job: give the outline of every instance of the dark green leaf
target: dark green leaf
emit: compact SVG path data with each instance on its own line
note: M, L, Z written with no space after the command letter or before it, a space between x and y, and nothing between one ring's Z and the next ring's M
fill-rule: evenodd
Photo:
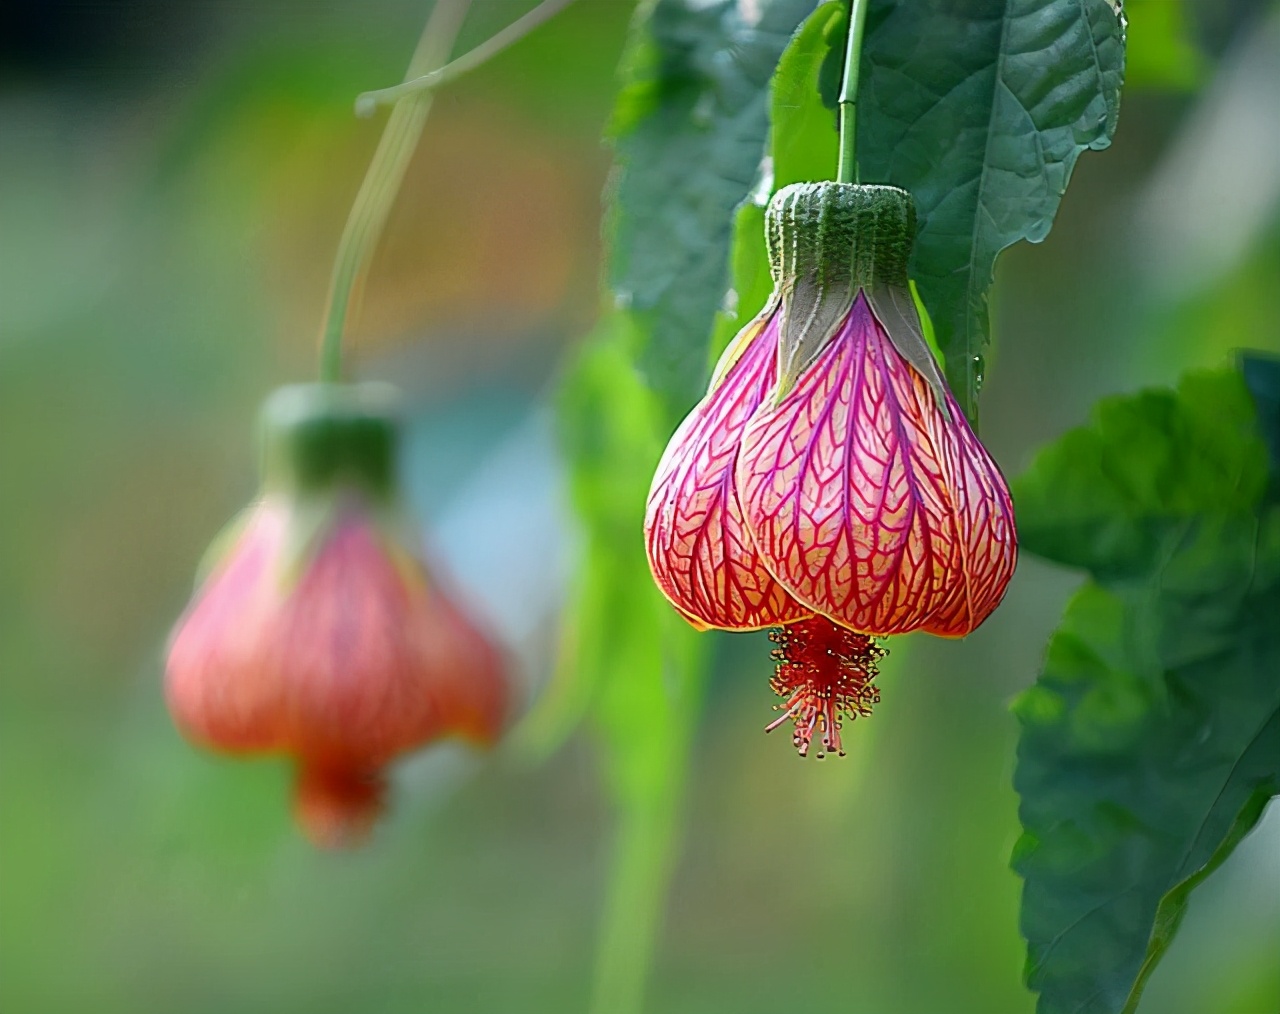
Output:
M1280 491L1280 357L1250 353L1241 356L1241 370L1257 411L1259 427L1270 453L1272 489L1273 495Z
M1058 562L1091 570L1104 580L1147 574L1172 535L1180 531L1187 518L1217 510L1251 511L1266 483L1265 449L1258 435L1254 407L1237 374L1207 373L1186 377L1179 392L1152 389L1131 397L1106 399L1097 406L1093 425L1070 432L1040 453L1028 473L1015 486L1019 533L1024 548Z
M1040 995L1040 1014L1117 1014L1134 1010L1147 977L1172 940L1192 889L1227 857L1280 786L1280 506L1266 500L1267 458L1250 400L1238 372L1194 375L1173 392L1153 392L1104 402L1091 426L1068 435L1042 455L1014 487L1023 542L1029 550L1091 571L1050 643L1043 672L1014 707L1022 727L1015 778L1024 832L1013 860L1025 880L1021 925L1029 946L1027 980Z
M823 88L830 66L840 69L848 20L846 7L839 3L824 3L810 15L781 56L770 92L772 191L794 183L834 178L837 167L839 142L835 95ZM833 65L828 58L833 55L839 57Z
M1123 26L1109 0L874 0L867 21L858 104L858 161L863 181L894 183L914 193L921 219L912 275L932 316L954 391L967 413L974 416L988 335L988 294L998 253L1019 240L1041 241L1048 233L1077 158L1082 150L1106 148L1115 129L1124 64Z
M838 3L823 3L812 13L784 51L771 84L769 110L771 129L768 166L760 188L740 206L734 218L731 251L731 296L728 307L717 318L710 349L713 362L735 333L761 311L773 288L764 236L765 205L773 192L792 183L834 177L838 156L838 138L834 88L830 86L831 66L839 70L839 61L832 65L831 54L841 54L848 20L845 7Z
M627 60L625 83L613 125L621 171L614 202L614 238L610 279L617 299L638 317L636 358L649 384L662 395L677 417L701 395L709 373L708 344L713 318L726 290L729 235L733 212L757 179L767 133L767 86L788 38L802 19L814 9L814 0L760 0L750 5L731 0L658 0Z
M564 623L558 668L551 683L522 727L522 739L539 754L555 749L591 709L597 690L611 672L618 672L616 646L610 642L643 620L650 606L637 607L638 597L656 595L647 572L640 535L649 480L661 451L662 412L657 399L640 380L626 350L632 338L629 315L616 312L606 318L576 360L561 386L559 413L561 443L566 456L573 506L583 526L581 555Z

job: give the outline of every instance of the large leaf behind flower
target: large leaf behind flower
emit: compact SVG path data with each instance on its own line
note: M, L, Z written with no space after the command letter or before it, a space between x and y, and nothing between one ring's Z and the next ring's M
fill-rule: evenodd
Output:
M921 219L912 273L933 320L951 386L968 414L975 416L989 326L988 299L997 254L1019 240L1041 241L1048 233L1079 153L1108 146L1116 125L1124 62L1123 27L1112 0L873 0L867 21L858 105L857 159L863 181L896 183L914 193Z
M843 4L822 3L798 30L781 57L769 92L770 154L763 183L739 207L733 218L729 297L716 319L709 355L713 362L739 329L752 319L765 305L773 288L764 236L766 204L776 190L793 183L825 178L833 174L838 158L838 139L835 103L840 67L830 57L842 51L848 21Z
M1046 237L1080 151L1108 145L1116 124L1124 57L1123 28L1108 0L872 0L865 36L858 107L857 158L864 182L891 182L912 191L921 217L912 271L936 329L950 383L970 416L975 416L989 326L988 298L997 254L1020 239L1039 241ZM834 177L837 151L835 104L844 53L847 4L831 2L820 6L791 45L778 69L772 96L775 159L771 192L792 182ZM763 302L758 281L765 266L762 193L739 210L733 249L736 312L723 317L716 344L753 315Z
M729 243L733 213L756 181L768 132L767 87L793 29L815 8L815 0L758 0L750 5L733 0L657 0L646 22L638 23L613 124L621 175L614 195L610 284L619 303L631 311L638 327L636 355L645 379L679 415L701 395L709 375L707 347L712 321L727 288Z
M1267 449L1280 441L1280 363L1255 359L1245 364L1251 395L1238 371L1192 375L1177 389L1103 401L1091 425L1069 434L1043 452L1014 488L1023 544L1033 552L1091 573L1051 640L1041 677L1014 705L1022 727L1015 778L1024 832L1015 852L1014 867L1026 878L1021 924L1028 943L1027 983L1040 994L1040 1014L1118 1014L1133 1011L1147 978L1173 938L1193 888L1228 856L1280 788L1280 512Z

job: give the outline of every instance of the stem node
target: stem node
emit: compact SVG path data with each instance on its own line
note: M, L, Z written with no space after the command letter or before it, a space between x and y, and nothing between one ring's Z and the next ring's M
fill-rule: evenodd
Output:
M356 115L363 117L371 116L378 106L393 104L402 98L428 93L458 78L476 68L524 37L570 4L574 0L544 0L539 5L480 45L446 65L416 76L411 76L399 85L362 93L356 100Z
M840 144L837 177L838 182L858 183L858 169L856 159L856 108L862 43L869 0L850 0L850 10L843 78L838 100L839 108L839 132Z

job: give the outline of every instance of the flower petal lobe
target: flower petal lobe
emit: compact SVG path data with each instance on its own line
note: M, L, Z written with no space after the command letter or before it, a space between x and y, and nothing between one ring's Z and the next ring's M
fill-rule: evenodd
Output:
M1011 576L1016 555L1010 499L1000 472L952 403L949 422L940 410L928 382L902 357L860 294L842 329L780 405L763 405L745 427L737 469L737 485L746 523L767 567L798 600L838 623L867 634L886 635L921 629L944 636L960 636L973 630L998 603Z
M748 325L755 333L744 333L736 343L740 351L700 404L688 415L671 440L656 473L648 499L645 525L646 543L651 570L660 589L685 616L707 627L746 630L777 625L806 617L812 612L796 603L765 568L744 525L734 483L735 464L743 428L769 392L776 378L777 314Z

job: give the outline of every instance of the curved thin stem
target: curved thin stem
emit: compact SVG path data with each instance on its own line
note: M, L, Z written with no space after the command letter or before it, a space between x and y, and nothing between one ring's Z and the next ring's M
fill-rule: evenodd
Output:
M331 278L328 310L322 332L320 375L322 382L340 382L342 378L342 342L353 303L406 172L432 103L430 91L415 95L396 106L388 120L349 215L339 246ZM437 0L405 76L415 78L445 65L473 0Z
M858 179L858 169L855 155L856 143L856 105L859 80L860 60L868 0L850 0L849 24L843 77L839 98L839 130L840 144L837 180L841 182L856 183Z
M379 105L387 105L407 96L433 90L451 82L481 65L530 33L569 5L574 0L544 0L539 5L480 45L445 66L391 87L365 92L357 96L355 108L357 116L371 117Z

